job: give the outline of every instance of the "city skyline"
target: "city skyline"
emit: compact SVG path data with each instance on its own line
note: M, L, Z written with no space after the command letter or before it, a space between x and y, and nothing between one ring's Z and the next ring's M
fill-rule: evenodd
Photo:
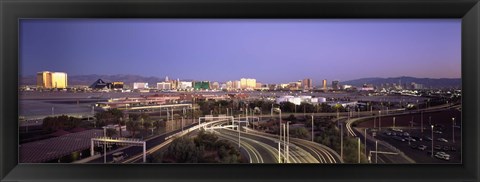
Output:
M322 79L344 81L370 77L390 77L409 76L421 78L460 78L461 69L460 52L460 20L453 19L433 20L106 20L102 19L82 20L51 20L20 20L20 68L22 76L28 76L46 70L67 72L71 76L92 74L107 75L124 74L145 76L164 77L225 82L242 78L254 78L263 83L284 83L309 78L313 79L316 86Z

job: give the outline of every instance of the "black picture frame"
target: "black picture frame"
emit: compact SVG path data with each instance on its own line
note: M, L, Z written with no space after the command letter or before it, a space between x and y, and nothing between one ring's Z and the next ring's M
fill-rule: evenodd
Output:
M480 30L480 4L478 0L301 0L297 1L263 0L181 0L177 1L169 0L158 1L148 0L135 1L105 0L40 0L36 1L26 0L0 0L1 59L0 64L0 180L5 181L161 181L387 181L479 181L479 110ZM463 99L462 117L464 121L462 132L463 145L462 154L462 164L435 165L431 164L401 165L374 165L328 164L314 165L307 164L295 165L263 164L259 165L241 164L234 165L220 164L179 164L157 165L142 164L120 165L86 164L18 164L18 114L18 23L20 18L289 18L293 19L300 18L462 18L462 81Z

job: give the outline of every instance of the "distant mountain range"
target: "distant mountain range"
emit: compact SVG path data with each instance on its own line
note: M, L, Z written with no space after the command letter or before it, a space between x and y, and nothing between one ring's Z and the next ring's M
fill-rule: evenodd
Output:
M447 78L434 79L430 78L421 78L409 77L403 76L405 77L381 78L364 78L353 80L339 82L340 85L350 85L360 87L364 84L372 84L375 86L380 86L383 84L397 84L401 83L402 85L406 84L409 85L413 82L419 84L423 84L425 88L456 88L461 87L461 78L453 78L455 79ZM77 85L90 85L96 81L96 80L101 79L106 82L122 81L126 85L132 86L134 82L146 82L153 86L158 82L164 81L164 78L152 77L147 77L136 75L116 74L118 75L99 75L94 74L90 75L82 75L68 76L68 84L72 86ZM36 85L36 76L28 76L20 78L20 85Z
M364 78L353 80L345 81L338 83L341 85L350 85L360 87L364 84L372 84L375 86L379 86L387 84L387 83L391 85L394 83L398 85L399 84L404 85L406 83L408 87L412 82L419 84L423 84L424 88L460 88L462 83L461 82L461 78L441 78L437 79L429 78L420 78L410 77L402 76L404 77L382 78Z

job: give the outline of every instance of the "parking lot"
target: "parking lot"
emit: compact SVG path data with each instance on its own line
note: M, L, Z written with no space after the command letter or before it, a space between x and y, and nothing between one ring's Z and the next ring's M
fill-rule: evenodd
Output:
M365 121L367 122L358 123L357 127L362 128L368 128L369 134L376 133L376 138L387 142L403 152L418 163L461 163L461 112L455 109L446 110L446 111L427 113L423 113L423 130L422 132L421 114L406 114L408 115L395 116L395 126L393 123L393 117L389 116L383 117L381 119L381 128L379 128L379 119L375 119L375 125L373 120ZM433 146L434 150L433 158L431 153L432 149L432 129L431 125L434 125L433 130ZM452 118L455 118L455 127L453 124ZM455 136L453 138L453 128Z

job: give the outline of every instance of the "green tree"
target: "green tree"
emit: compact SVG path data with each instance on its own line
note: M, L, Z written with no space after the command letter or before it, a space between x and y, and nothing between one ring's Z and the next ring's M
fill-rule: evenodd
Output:
M205 146L205 149L209 150L214 148L215 147L215 143L218 139L218 136L214 135L216 134L205 132L202 128L198 134L197 137L195 137L194 141L197 146Z
M128 131L132 133L132 137L135 137L136 131L138 131L140 128L140 124L138 122L134 121L128 121L130 122L126 122L126 127Z
M109 137L111 137L117 134L117 130L112 128L108 128L107 130L106 128L106 135Z
M144 130L148 131L149 130L153 127L152 122L151 121L147 121L145 122L144 120L143 126Z
M305 128L303 127L297 127L299 128L291 129L291 136L294 137L303 139L307 139L311 138L310 132Z
M295 112L295 104L294 104L290 102L281 102L280 105L280 109L283 110L281 111L285 113L290 112Z
M200 160L199 159L203 153L195 144L192 139L185 137L181 137L172 141L164 155L164 157L167 157L178 163L196 163Z

